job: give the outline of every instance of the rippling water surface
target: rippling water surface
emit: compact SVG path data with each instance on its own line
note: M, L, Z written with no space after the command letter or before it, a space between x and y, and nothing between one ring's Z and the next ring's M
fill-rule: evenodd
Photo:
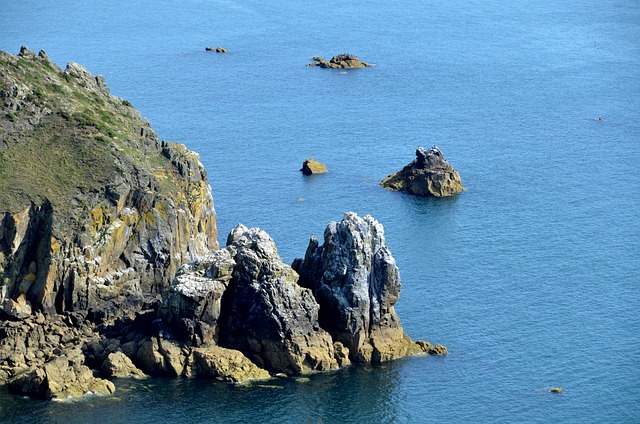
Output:
M451 353L445 358L410 358L380 367L359 367L311 377L309 382L278 380L265 387L236 387L205 382L152 379L141 382L119 382L116 396L71 402L32 402L0 392L0 421L17 423L124 422L351 422L640 422L640 170L640 4L635 0L503 1L326 1L309 4L274 1L88 2L23 0L0 7L0 49L17 53L21 44L44 50L60 65L73 60L106 77L113 93L132 102L149 120L162 138L180 142L199 152L209 174L219 216L220 242L238 222L268 230L286 262L304 254L310 234L321 235L327 223L349 210L372 215L385 225L388 242L402 272L403 290L397 308L407 334L446 345ZM383 190L377 182L412 160L416 146L438 145L460 173L468 191L453 199L421 199ZM327 57L344 52L356 54L376 67L342 73L303 66L315 55ZM304 159L311 156L327 164L331 173L304 179L297 170ZM223 55L203 52L206 45L225 46L231 52ZM561 396L546 392L550 386L563 386Z

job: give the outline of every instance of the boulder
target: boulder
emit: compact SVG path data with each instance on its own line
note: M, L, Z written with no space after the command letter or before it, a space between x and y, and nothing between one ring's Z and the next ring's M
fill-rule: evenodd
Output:
M144 377L145 375L141 370L137 368L129 358L123 352L117 351L109 354L107 358L103 363L101 367L101 373L106 378L133 377Z
M27 302L25 294L20 294L15 301L9 298L5 298L2 303L3 308L2 309L5 314L10 317L17 319L24 319L32 315L32 309L29 303Z
M189 348L180 343L158 337L151 337L142 342L136 354L136 361L144 373L152 375L161 375L174 377L183 376L185 373L185 366L190 355Z
M94 377L92 371L84 365L78 363L77 359L62 356L49 361L42 367L28 370L9 381L9 388L13 393L46 399L63 399L82 396L86 394L112 394L115 390L115 386L110 381Z
M240 225L231 231L227 243L228 249L234 253L235 267L232 280L223 298L220 331L220 345L242 351L248 358L259 366L273 372L296 374L337 368L331 336L321 328L318 322L319 306L310 290L297 285L298 274L281 261L274 242L267 233L257 228L251 229Z
M441 151L436 145L426 151L420 146L416 151L416 159L399 171L387 177L381 181L381 185L390 190L405 191L411 194L422 196L429 196L442 197L455 195L463 191L461 179L459 174L452 165L448 163Z
M335 56L329 61L317 56L313 57L311 62L306 66L318 66L322 68L331 68L335 69L350 68L355 68L370 67L374 65L367 63L360 60L357 56L349 54L341 54L336 56Z
M350 360L356 362L381 362L421 351L404 332L393 307L398 300L401 284L398 268L386 244L383 227L375 219L368 215L363 218L352 212L347 212L340 223L333 222L326 228L322 245L312 236L304 260L299 259L294 262L294 267L300 275L300 284L311 289L320 306L319 319L320 325L330 333L334 340L339 342L348 349Z
M195 376L209 378L227 382L245 382L251 380L262 380L270 378L270 374L265 370L259 367L254 364L238 350L228 349L217 346L195 348L192 353L192 374Z
M315 160L311 158L309 158L304 161L301 169L300 170L304 175L308 175L324 173L328 172L327 167L322 163Z

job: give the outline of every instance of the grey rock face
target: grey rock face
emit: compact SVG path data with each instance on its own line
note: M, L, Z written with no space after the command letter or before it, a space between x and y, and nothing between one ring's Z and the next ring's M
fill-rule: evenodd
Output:
M228 239L228 249L233 252L236 265L231 283L224 296L220 328L220 342L222 346L240 350L257 365L272 371L298 374L316 370L325 370L337 367L333 349L333 342L329 334L320 328L318 321L318 305L310 291L297 285L298 274L282 262L272 239L263 231L257 228L249 229L241 225L233 229Z
M319 319L321 326L331 334L334 340L342 343L348 349L350 360L357 362L378 362L405 355L417 348L404 333L394 307L398 299L401 286L399 271L386 243L382 225L369 215L362 218L349 211L340 223L333 222L325 229L324 242L321 246L316 238L312 237L304 260L297 260L294 265L300 274L300 284L311 289L320 305Z
M217 341L218 329L218 320L220 316L222 296L229 284L233 270L236 264L231 255L230 251L226 249L221 249L180 268L171 288L165 296L160 311L160 316L166 324L174 327L183 336L187 336L197 345Z

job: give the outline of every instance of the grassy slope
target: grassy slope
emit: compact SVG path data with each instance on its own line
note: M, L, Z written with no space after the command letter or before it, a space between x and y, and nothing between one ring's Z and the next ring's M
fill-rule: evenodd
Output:
M122 171L122 167L130 168L133 163L155 175L176 172L157 149L139 149L141 142L138 132L142 121L127 102L112 96L83 87L81 81L63 72L55 64L36 58L23 58L0 52L0 92L11 94L11 86L17 83L27 93L22 108L16 111L5 108L0 113L0 124L7 128L29 118L30 114L46 111L38 125L28 131L10 131L0 145L0 211L15 212L24 208L32 201L38 202L47 197L58 211L68 211L71 207L71 200L79 193L99 192Z

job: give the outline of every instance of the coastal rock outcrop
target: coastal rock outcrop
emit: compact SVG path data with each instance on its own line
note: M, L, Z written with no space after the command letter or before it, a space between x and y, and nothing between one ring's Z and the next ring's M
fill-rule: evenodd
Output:
M232 280L223 299L223 309L221 319L220 344L241 351L256 364L271 371L298 374L337 368L331 336L321 328L318 322L319 307L311 291L298 285L298 274L280 260L275 244L268 234L257 228L249 229L241 225L231 231L227 243L228 249L234 252L235 267Z
M350 360L354 362L380 362L423 351L404 332L393 305L398 301L401 285L399 271L386 243L382 225L369 215L362 218L350 212L345 214L342 222L331 222L324 232L324 240L321 245L316 237L312 237L304 259L294 261L294 267L300 275L300 284L311 289L320 305L319 321L321 326L329 332L333 338L348 349Z
M463 191L463 187L459 173L447 161L439 148L435 146L427 150L420 147L416 150L416 159L399 171L385 178L381 183L385 188L393 190L404 191L414 195L442 197L455 195Z
M0 300L8 316L20 318L28 314L29 308L49 315L68 311L87 310L119 295L164 291L169 287L179 266L217 248L215 210L205 171L197 155L182 145L160 140L148 123L129 103L111 95L101 76L94 77L81 65L70 63L64 71L42 54L36 55L24 46L18 56L0 52L0 240Z
M357 56L349 54L342 54L334 56L329 62L321 57L316 56L312 58L312 62L306 66L318 66L322 68L342 69L343 68L355 68L370 67L374 65L367 63L360 60Z
M147 121L127 102L111 95L102 77L95 77L80 65L70 63L64 71L46 57L23 48L17 57L0 51L0 384L8 384L11 392L48 399L81 396L87 393L113 393L115 387L107 378L153 375L208 378L232 382L271 378L271 373L301 374L338 368L354 362L379 362L418 352L444 354L446 349L423 342L413 343L404 333L393 307L401 290L398 270L385 242L382 226L372 218L347 213L343 221L328 226L323 246L313 238L305 257L290 267L281 261L274 242L265 231L240 225L231 231L225 248L218 250L215 210L205 171L197 155L182 145L159 140Z
M112 394L115 390L115 385L110 381L94 377L92 371L86 366L82 364L84 357L80 351L69 351L75 354L70 357L66 355L54 358L40 367L33 369L29 369L22 373L17 375L9 381L9 388L13 393L47 399L65 399L71 397L78 397L89 393L98 394Z
M304 161L300 170L304 175L310 175L324 173L328 172L326 165L311 158L309 158Z

